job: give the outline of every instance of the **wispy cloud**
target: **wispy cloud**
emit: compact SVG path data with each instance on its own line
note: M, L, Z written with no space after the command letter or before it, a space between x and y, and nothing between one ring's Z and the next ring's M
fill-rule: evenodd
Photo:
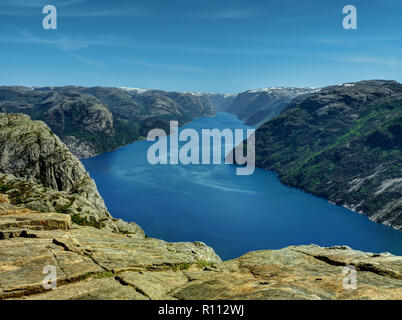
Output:
M381 65L386 66L391 68L402 67L402 61L398 60L394 58L379 58L375 57L359 56L346 56L348 57L335 58L331 60L346 62L364 64L368 64Z
M78 11L69 11L65 10L59 14L63 17L76 18L85 17L89 18L94 17L92 18L101 17L109 17L113 18L118 17L142 18L146 18L152 16L152 12L151 12L142 5L136 5L134 6L133 5L123 8L120 5L119 9L109 9L107 8L103 9L99 9L91 11L89 7L84 10Z
M135 60L130 59L125 62L129 63L143 66L153 68L161 69L165 69L177 71L187 71L191 72L195 71L198 72L203 70L204 69L195 66L185 65L165 64L154 63L145 61Z
M37 7L42 7L48 4L50 4L48 0L2 0L1 6L14 7L32 7L30 8ZM64 7L84 2L84 0L54 0L50 3L57 6Z
M64 35L60 35L56 38L52 39L45 39L34 35L26 31L22 30L18 32L19 36L11 38L0 37L0 42L13 43L20 43L41 44L50 46L58 49L65 52L71 56L79 60L89 63L99 65L103 65L102 63L89 59L78 54L73 51L75 51L89 47L91 45L104 45L108 43L103 40L95 40L87 41L77 40L73 40L69 37Z
M0 36L0 42L7 43L41 44L50 46L66 52L76 52L80 50L95 46L96 47L128 48L132 49L149 50L153 52L158 51L187 52L192 53L214 55L233 55L246 56L285 55L292 56L296 55L300 56L302 53L284 49L273 49L261 48L257 46L243 48L237 45L229 46L225 45L217 46L199 46L190 44L166 43L146 42L134 41L112 35L102 35L89 39L76 39L60 33L55 33L52 38L46 37L47 38L40 37L24 30L19 30L16 36ZM183 66L170 66L178 70ZM163 67L154 64L148 67ZM80 60L84 61L83 56ZM137 63L143 63L138 60Z
M114 18L118 17L125 18L146 18L152 16L152 13L148 11L142 6L132 6L113 10L105 8L97 9L87 6L84 9L77 6L75 10L74 7L62 10L58 10L58 16L62 18L92 18L107 17ZM0 3L0 7L6 7L2 10L0 10L0 16L29 16L38 15L38 7L41 11L42 7L50 2L56 6L56 8L70 6L74 4L79 4L85 2L82 0L75 0L58 2L48 1L41 1L28 2L22 1L19 3L10 2L9 4L5 3Z
M67 52L68 54L73 57L81 61L94 65L100 66L104 66L104 63L99 62L85 57L75 53L68 51Z
M19 36L15 37L4 37L0 38L0 42L19 43L26 43L39 44L50 45L62 50L77 50L85 48L89 46L89 44L87 41L73 40L69 37L64 35L60 35L56 38L52 39L45 39L34 35L26 31L22 30L18 32Z
M209 19L244 19L261 16L261 12L250 10L221 10L223 11L216 12L212 12L199 14L195 14L189 15L190 18Z
M76 18L83 17L98 17L107 16L112 17L128 15L132 16L132 14L130 11L120 10L106 10L92 11L84 10L86 11L66 12L61 13L62 18L63 17L78 17Z
M0 3L1 10L0 11L0 16L31 16L43 13L41 12L42 8L46 5L50 4L54 5L58 8L71 6L77 4L83 3L85 0L51 0L53 1L45 0L2 0Z
M87 48L93 46L100 46L122 48L128 48L146 50L152 50L186 52L203 54L222 55L228 54L235 55L285 55L293 53L286 50L251 48L240 48L236 46L229 47L224 45L220 46L204 46L188 45L172 43L165 43L145 42L133 41L112 35L101 35L92 39L72 39L71 37L58 33L52 38L42 38L24 30L19 30L16 36L0 37L0 42L9 43L21 43L42 44L51 46L64 51L75 51Z
M319 44L340 45L362 44L363 43L384 42L393 42L402 40L402 36L385 36L381 37L359 38L348 37L350 38L328 38L310 39L310 42L318 43Z

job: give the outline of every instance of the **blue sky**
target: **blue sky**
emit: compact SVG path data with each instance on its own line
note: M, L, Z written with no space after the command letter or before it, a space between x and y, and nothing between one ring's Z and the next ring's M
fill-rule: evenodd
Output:
M0 85L57 86L63 85L104 86L123 86L182 91L237 92L249 89L273 86L321 86L368 79L393 79L402 82L402 0L381 0L345 1L331 0L261 0L202 1L186 0L114 0L0 0ZM47 4L54 4L58 11L58 30L44 30L42 26L42 7ZM349 3L357 7L358 30L344 30L342 26L342 8Z

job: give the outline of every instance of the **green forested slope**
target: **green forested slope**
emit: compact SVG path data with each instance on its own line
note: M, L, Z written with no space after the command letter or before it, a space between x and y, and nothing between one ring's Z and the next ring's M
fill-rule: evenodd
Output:
M398 229L402 228L402 85L394 81L363 81L358 83L327 87L316 93L296 98L281 115L262 125L256 132L256 166L277 171L282 182L328 199L339 205L343 205L368 216L372 220L393 226Z

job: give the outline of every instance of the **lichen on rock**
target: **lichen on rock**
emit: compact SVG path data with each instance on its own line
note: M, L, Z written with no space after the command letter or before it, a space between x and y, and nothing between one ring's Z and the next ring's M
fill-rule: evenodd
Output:
M102 198L98 191L95 183L79 160L73 155L62 141L54 134L43 121L32 121L28 116L21 114L6 114L0 113L0 192L9 194L11 201L18 206L23 204L28 208L39 211L54 211L69 214L79 223L105 228L112 231L137 234L136 235L143 238L144 234L141 228L132 223L128 224L113 218L106 207Z

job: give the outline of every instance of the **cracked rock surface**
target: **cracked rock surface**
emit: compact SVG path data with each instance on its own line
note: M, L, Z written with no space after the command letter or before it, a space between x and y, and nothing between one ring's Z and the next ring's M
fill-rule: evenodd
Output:
M149 238L140 239L88 226L79 226L71 222L70 216L58 213L39 213L26 209L18 208L4 201L0 206L0 224L2 239L0 243L0 283L2 298L9 299L402 299L402 258L388 253L375 254L352 250L347 247L324 248L314 245L290 247L279 250L269 250L250 252L236 259L222 262L212 249L201 242L191 243L169 243L161 240ZM343 288L343 270L346 265L356 266L357 274L357 290L347 290ZM53 265L57 273L57 289L45 290L42 284L44 278L43 267Z
M17 205L21 204L32 210L46 212L56 211L69 214L79 223L107 229L114 232L131 233L138 237L144 237L144 233L140 227L134 223L127 223L112 217L105 205L103 199L99 193L95 183L91 178L80 161L72 154L66 146L49 128L43 121L32 121L27 115L19 114L8 114L0 113L0 193L7 195L11 203Z

